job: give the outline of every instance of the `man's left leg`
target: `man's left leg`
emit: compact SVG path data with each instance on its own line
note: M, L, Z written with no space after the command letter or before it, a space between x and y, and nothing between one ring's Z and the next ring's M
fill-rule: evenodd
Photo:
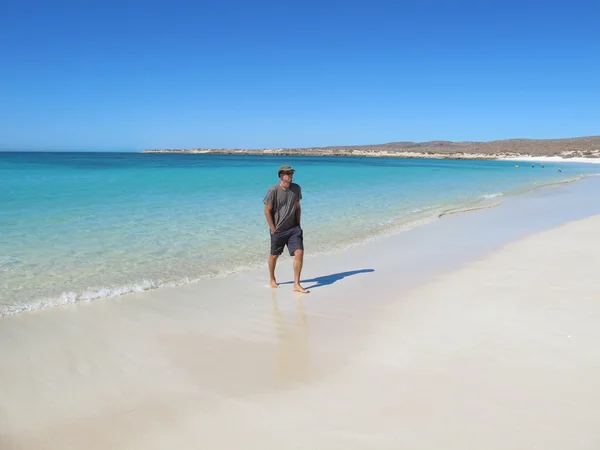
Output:
M299 249L294 252L294 261L293 265L294 271L294 286L293 290L297 292L304 293L308 293L311 292L307 290L301 286L300 282L300 278L303 264L303 258L304 250Z

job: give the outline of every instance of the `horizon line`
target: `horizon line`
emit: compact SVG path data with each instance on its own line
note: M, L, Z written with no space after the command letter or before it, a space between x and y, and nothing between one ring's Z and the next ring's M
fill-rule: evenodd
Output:
M509 141L554 141L580 139L600 138L600 135L587 135L585 136L577 136L557 138L534 138L518 137L502 139L495 139L482 141L478 140L460 140L456 141L440 139L436 139L424 141L392 141L373 144L356 144L336 145L314 146L308 146L266 147L259 148L241 147L173 147L130 149L119 149L115 150L103 149L55 149L9 148L0 148L0 153L17 153L15 152L64 153L80 152L91 153L138 153L147 150L180 150L185 149L189 150L200 149L229 150L246 150L250 151L254 150L275 149L324 149L334 147L355 147L378 146L394 144L415 144L438 143L487 143Z

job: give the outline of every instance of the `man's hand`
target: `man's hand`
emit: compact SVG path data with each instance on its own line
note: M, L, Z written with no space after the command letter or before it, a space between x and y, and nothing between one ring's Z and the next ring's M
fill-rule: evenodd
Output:
M270 227L270 230L271 234L274 234L276 231L275 227Z

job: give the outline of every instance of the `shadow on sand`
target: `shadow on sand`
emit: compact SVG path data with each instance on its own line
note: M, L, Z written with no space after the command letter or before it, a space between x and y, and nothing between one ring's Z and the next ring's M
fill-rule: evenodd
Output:
M308 286L303 286L307 289L311 289L328 285L330 285L344 278L355 275L359 274L364 273L374 272L374 269L362 269L360 270L356 270L337 273L310 279L302 279L300 283L315 283ZM293 284L293 281L288 281L280 283L280 285L289 284Z

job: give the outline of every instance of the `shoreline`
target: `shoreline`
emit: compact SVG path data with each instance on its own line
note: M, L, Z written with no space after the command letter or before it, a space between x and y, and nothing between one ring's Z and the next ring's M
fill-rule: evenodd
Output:
M471 141L392 142L383 144L293 148L272 148L256 149L224 148L144 149L141 153L205 154L230 155L308 156L385 157L427 159L485 160L521 159L562 157L561 163L578 157L579 162L589 162L600 161L600 136L585 136L587 137L552 139L509 139L483 142Z
M96 301L104 301L108 299L169 288L176 288L180 286L193 285L212 280L226 279L254 271L263 266L265 262L261 259L214 274L189 276L182 280L158 281L150 279L139 280L133 284L120 286L105 286L94 288L88 287L80 292L66 291L55 297L49 297L38 299L27 305L18 305L0 309L0 324L2 318L34 311L38 311L78 304L84 304ZM592 177L594 175L582 175L572 179L557 181L531 186L523 190L511 191L483 198L479 197L462 204L456 204L439 209L431 209L428 215L416 216L404 221L390 225L378 231L344 243L341 247L312 253L312 257L318 257L342 253L350 249L363 246L421 227L426 226L446 216L470 213L500 206L507 200L515 197L526 196L540 189L546 189L559 188L564 185Z
M384 158L415 159L465 160L508 161L542 161L568 163L583 163L600 164L600 153L590 156L581 156L577 153L566 155L542 155L538 156L527 154L500 153L496 154L470 153L432 153L388 151L351 151L345 152L329 151L278 151L262 150L258 151L248 150L214 150L144 150L139 153L160 154L192 154L215 155L260 156L284 156L299 157L303 156L324 157L361 157Z
M573 163L600 164L600 158L571 157L549 156L530 156L532 155L524 156L526 155L520 157L498 158L499 160L521 162L540 162Z
M544 189L505 201L500 207L444 217L439 221L336 254L307 257L303 278L313 292L304 296L291 291L291 259L285 258L278 267L279 290L267 288L266 268L222 279L5 317L0 320L0 374L0 445L4 450L85 448L162 449L174 446L259 449L284 447L291 441L304 448L397 448L400 442L411 448L509 448L538 445L548 448L592 449L600 411L598 359L600 335L595 319L599 313L593 263L600 248L596 233L600 218L599 179L590 177L559 189Z

